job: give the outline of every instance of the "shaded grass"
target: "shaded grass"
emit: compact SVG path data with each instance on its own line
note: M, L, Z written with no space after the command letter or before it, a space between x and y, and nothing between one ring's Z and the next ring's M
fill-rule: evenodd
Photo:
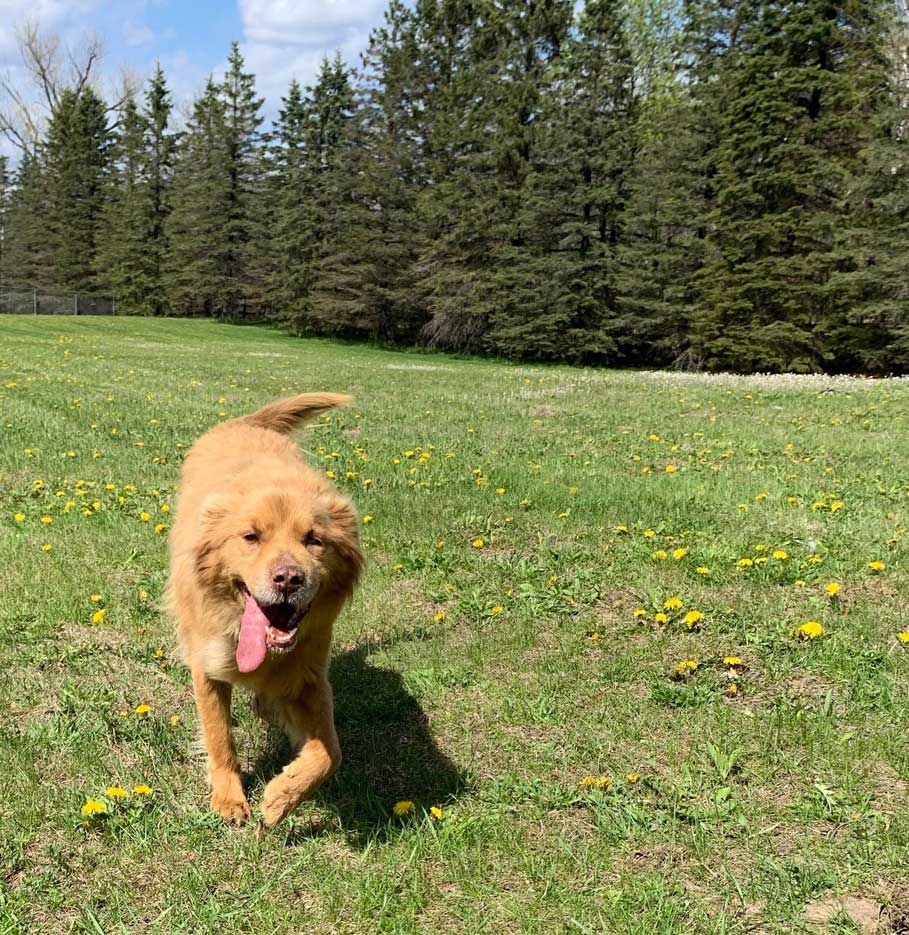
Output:
M2 564L0 702L0 931L449 932L783 932L804 930L805 904L831 893L858 893L905 917L909 803L909 650L896 635L909 628L904 598L909 389L897 382L823 382L823 392L774 380L725 383L385 352L203 322L5 319L0 324L0 560ZM207 813L188 679L158 605L165 576L166 525L181 455L205 427L305 388L352 391L357 402L301 436L301 444L372 519L363 529L371 570L339 627L332 673L345 765L314 801L271 836L227 829ZM288 753L281 738L268 734L237 697L237 731L252 802ZM79 807L99 795L112 813L85 829ZM105 800L107 786L152 785L153 796ZM794 634L806 619L824 623L824 637L806 643ZM685 605L662 624L655 618L671 595ZM683 658L699 662L689 678L674 676ZM416 803L403 821L391 812L402 798ZM682 617L695 607L704 619L690 630Z

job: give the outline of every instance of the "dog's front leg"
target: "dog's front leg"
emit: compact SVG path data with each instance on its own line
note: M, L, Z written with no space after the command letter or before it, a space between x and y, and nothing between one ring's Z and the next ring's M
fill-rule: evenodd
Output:
M230 722L231 684L209 678L202 669L194 669L192 674L196 703L200 718L208 759L209 780L211 787L211 808L227 820L241 824L252 814L243 790L239 766L232 739Z
M302 801L309 798L323 782L335 772L342 758L334 724L331 687L325 681L318 685L307 687L305 695L301 698L283 703L281 711L282 720L291 742L300 747L299 754L266 787L263 799L263 815L265 826L272 827L283 819Z

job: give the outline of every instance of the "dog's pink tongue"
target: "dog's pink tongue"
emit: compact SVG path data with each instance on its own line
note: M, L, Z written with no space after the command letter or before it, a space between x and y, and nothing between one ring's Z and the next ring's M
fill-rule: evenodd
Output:
M266 629L268 621L264 613L251 595L247 594L245 598L245 605L236 653L236 660L239 671L246 673L251 672L260 666L266 656Z

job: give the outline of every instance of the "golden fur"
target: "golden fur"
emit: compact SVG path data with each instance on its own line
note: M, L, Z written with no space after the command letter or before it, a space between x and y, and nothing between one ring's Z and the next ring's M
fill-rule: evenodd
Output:
M274 403L252 415L222 423L199 438L185 459L170 546L169 604L175 619L184 658L190 669L207 752L212 808L227 819L243 823L250 815L230 730L231 688L236 684L254 691L258 709L276 717L300 752L266 787L262 805L264 823L269 827L281 820L335 771L340 760L327 668L333 623L357 583L363 563L358 540L358 521L351 503L339 494L324 475L308 467L287 434L317 414L349 400L338 394L304 394ZM239 672L236 656L246 588L255 596L272 593L275 568L288 563L305 574L308 608L298 626L295 646L284 653L270 652L254 672Z

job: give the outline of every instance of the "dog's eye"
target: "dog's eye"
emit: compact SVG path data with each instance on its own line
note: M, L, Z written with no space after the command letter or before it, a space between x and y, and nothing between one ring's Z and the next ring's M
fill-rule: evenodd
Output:
M259 540L259 536L254 532L249 532L243 535L243 539L248 542L253 543L257 543Z
M304 544L307 546L322 546L322 540L315 532L311 531L304 537Z

